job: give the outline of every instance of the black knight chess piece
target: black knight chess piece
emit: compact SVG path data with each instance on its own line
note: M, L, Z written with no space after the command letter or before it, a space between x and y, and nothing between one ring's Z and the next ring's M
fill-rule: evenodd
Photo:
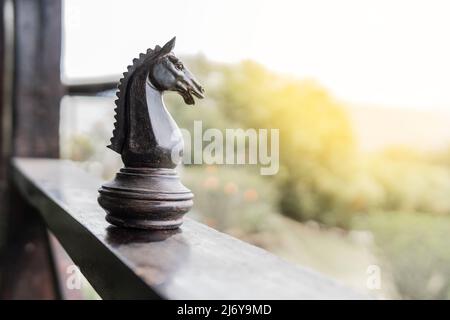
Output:
M106 220L112 224L122 227L146 229L175 229L181 225L183 216L193 205L193 194L180 181L175 169L183 149L183 140L180 130L164 105L163 91L177 91L188 105L194 105L194 97L203 98L204 90L185 66L172 52L175 44L175 37L162 47L156 46L154 50L150 49L133 61L119 84L116 103L116 121L111 143L108 147L121 155L124 166L116 175L114 180L103 185L99 190L98 202L107 213Z

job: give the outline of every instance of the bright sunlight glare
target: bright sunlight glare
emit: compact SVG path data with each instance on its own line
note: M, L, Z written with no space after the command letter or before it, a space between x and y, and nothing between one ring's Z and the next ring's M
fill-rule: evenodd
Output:
M176 34L177 38L176 54L203 53L207 58L217 61L232 62L248 59L254 60L273 70L303 78L311 78L327 88L338 98L350 103L427 109L431 108L450 109L450 44L449 40L450 24L450 2L433 0L413 1L390 1L386 0L368 1L347 0L335 1L318 0L312 1L265 0L245 1L240 0L216 1L199 0L145 1L78 0L64 2L65 37L64 75L66 79L117 74L121 73L124 65L130 64L136 53L158 44L163 44Z

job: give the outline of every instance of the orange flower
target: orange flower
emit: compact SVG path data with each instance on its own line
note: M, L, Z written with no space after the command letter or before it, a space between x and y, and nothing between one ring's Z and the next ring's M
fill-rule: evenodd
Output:
M254 189L253 188L246 190L244 193L244 197L245 201L249 202L253 202L257 200L258 198L258 192Z
M229 195L236 194L238 190L238 186L233 182L228 182L224 187L224 193Z
M219 183L219 181L217 177L213 176L208 176L203 182L203 187L207 189L216 189L218 187Z

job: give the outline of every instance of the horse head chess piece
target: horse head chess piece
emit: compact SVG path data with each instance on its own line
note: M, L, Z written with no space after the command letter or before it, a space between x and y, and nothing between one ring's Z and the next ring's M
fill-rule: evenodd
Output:
M204 90L191 73L173 53L175 37L162 47L157 46L140 55L128 68L120 82L117 93L115 123L111 143L108 147L121 155L124 166L116 175L114 180L101 186L99 193L98 202L107 213L106 220L115 226L145 229L175 229L181 225L183 216L193 205L193 194L180 181L175 169L183 151L183 138L180 130L166 108L163 99L163 91L177 91L188 105L194 105L194 97L203 98Z

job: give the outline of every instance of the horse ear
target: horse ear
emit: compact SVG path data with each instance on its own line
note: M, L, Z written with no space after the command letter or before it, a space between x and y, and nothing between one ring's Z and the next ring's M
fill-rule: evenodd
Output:
M175 46L176 37L174 37L164 45L161 50L160 54L162 54L162 55L170 53L173 50Z

